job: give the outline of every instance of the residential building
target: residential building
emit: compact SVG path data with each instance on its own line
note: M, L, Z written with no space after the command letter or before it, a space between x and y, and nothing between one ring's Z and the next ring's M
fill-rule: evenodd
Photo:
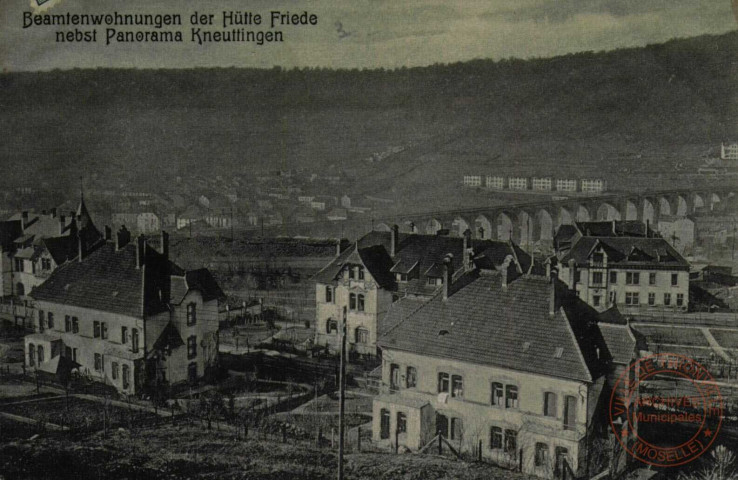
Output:
M126 394L135 394L186 381L197 381L215 364L218 348L218 301L224 295L207 269L185 271L169 260L169 242L167 233L162 231L161 252L154 250L141 235L131 243L129 231L120 229L113 240L106 234L106 241L90 252L56 269L46 281L32 292L37 311L36 333L25 337L26 367L57 374L60 364L77 368L80 373L113 386Z
M23 234L22 221L19 220L0 221L0 296L4 297L12 295L14 290L13 283L13 255L16 250L14 240Z
M529 271L533 264L531 257L511 242L472 240L468 230L462 238L437 235L401 234L396 225L387 232L372 231L340 254L314 277L316 284L316 326L315 345L323 345L335 353L340 347L340 327L345 312L347 325L349 350L357 354L373 356L377 354L377 336L397 320L397 311L405 305L392 309L393 304L409 299L422 302L432 297L444 284L443 270L446 257L452 258L451 267L454 276L471 269L475 262L493 268L500 265L506 255L512 255L519 271Z
M536 191L551 191L553 187L553 181L551 177L533 177L531 181L532 189Z
M529 179L526 177L509 177L508 181L510 190L528 190L529 186Z
M520 274L514 267L512 256L508 256L501 270L472 270L447 283L433 298L406 314L402 320L379 339L382 354L382 393L373 402L373 440L378 444L418 451L441 436L452 444L457 451L472 452L491 462L545 478L577 478L585 474L593 440L591 433L606 428L607 380L612 356L597 326L597 313L568 292L565 286L548 275Z
M506 178L502 176L487 176L485 183L486 188L499 190L504 189L505 185Z
M557 178L555 182L555 187L556 191L563 192L576 192L578 183L576 179L569 179Z
M640 229L634 228L639 222L578 222L569 238L559 231L555 239L556 256L559 262L558 274L560 279L576 292L581 299L596 309L601 311L615 305L625 312L647 308L665 308L686 310L689 305L689 264L664 238L653 236L649 226L642 223ZM571 226L567 226L566 231L572 231Z
M596 178L592 178L590 179L581 179L580 182L581 186L580 191L584 193L603 193L606 189L606 184L605 180Z
M479 175L464 175L463 180L463 185L469 187L480 187L482 184L482 177Z
M729 144L723 143L721 145L721 159L726 160L738 160L738 142L728 143Z

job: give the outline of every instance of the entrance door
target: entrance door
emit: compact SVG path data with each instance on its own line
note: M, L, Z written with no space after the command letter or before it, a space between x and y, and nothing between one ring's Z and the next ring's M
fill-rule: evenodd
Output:
M390 414L388 410L382 408L381 412L380 425L380 438L385 439L389 438L390 434Z
M568 454L568 450L563 447L556 447L555 452L555 469L554 473L556 479L564 479L564 470L567 459Z
M436 416L436 433L445 436L443 437L448 437L448 430L449 422L447 417L443 414L437 413Z

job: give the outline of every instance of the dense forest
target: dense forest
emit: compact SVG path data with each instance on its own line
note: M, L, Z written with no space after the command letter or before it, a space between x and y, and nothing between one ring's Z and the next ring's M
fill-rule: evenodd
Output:
M278 167L330 168L351 171L358 177L365 176L361 160L392 145L425 145L424 150L409 150L400 161L413 163L412 155L441 154L444 164L517 161L546 152L547 157L579 159L574 164L592 166L612 152L622 155L662 152L698 152L725 139L738 137L738 31L722 35L673 40L664 44L605 52L585 52L547 59L479 60L454 64L390 70L266 69L122 70L78 70L0 74L0 153L7 183L27 182L31 172L38 181L76 181L82 169L123 182L161 184L161 175L243 172Z

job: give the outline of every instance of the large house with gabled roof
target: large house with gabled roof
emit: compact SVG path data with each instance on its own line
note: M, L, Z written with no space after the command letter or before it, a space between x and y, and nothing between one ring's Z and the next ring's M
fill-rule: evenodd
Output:
M462 237L401 233L396 225L388 232L372 231L340 253L314 277L316 288L316 326L315 343L335 352L339 350L341 338L339 328L346 313L348 347L350 352L361 355L377 356L377 337L397 320L399 311L404 310L406 305L424 302L431 298L445 284L447 269L453 278L471 269L476 264L498 269L506 257L510 256L518 272L527 272L534 268L533 258L513 243L485 240L473 240L469 231Z
M586 473L593 432L597 432L607 414L601 410L606 395L613 359L609 345L599 329L597 312L572 294L555 276L518 272L509 256L500 270L476 269L464 273L448 283L428 301L404 312L400 321L378 339L382 353L382 392L373 401L373 439L379 445L417 451L437 443L441 437L458 451L469 453L500 465L545 478L577 478ZM617 346L619 362L636 355L632 345L626 342ZM608 331L608 336L618 338L617 333Z
M57 374L60 367L77 369L79 373L112 386L125 394L136 394L183 382L195 382L215 365L218 352L218 302L225 295L207 269L186 271L169 260L169 241L166 232L161 233L161 251L154 250L142 235L131 241L131 235L124 227L112 237L108 229L103 243L90 252L85 252L56 269L45 282L34 289L30 296L35 300L38 319L35 333L25 337L26 367Z

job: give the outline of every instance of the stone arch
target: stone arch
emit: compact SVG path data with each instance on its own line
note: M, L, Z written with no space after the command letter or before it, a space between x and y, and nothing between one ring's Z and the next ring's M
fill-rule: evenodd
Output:
M583 222L589 221L592 219L592 215L589 209L584 205L578 205L576 208L576 221Z
M374 226L374 230L377 231L383 232L387 232L392 231L390 227L387 223L381 222Z
M598 207L597 212L597 220L604 221L617 220L621 220L621 215L617 208L615 208L611 203L605 202Z
M653 225L655 222L657 215L657 211L652 200L647 198L643 198L642 218L644 222L649 222Z
M689 214L689 208L687 199L682 195L678 195L675 200L676 206L675 205L676 212L675 210L675 215L684 217Z
M662 196L658 198L658 202L659 208L658 210L660 215L671 215L672 210L672 206L668 198Z
M493 232L492 224L488 218L484 215L480 215L475 219L473 232L473 236L480 239L488 239L495 238L496 232Z
M562 207L559 209L556 228L560 226L565 224L570 225L574 223L574 217L570 209L566 207Z
M437 232L443 228L442 224L439 220L435 218L432 218L426 222L425 228L425 232L428 234L434 235L438 233Z
M534 241L544 241L549 242L553 240L554 230L554 224L553 215L546 208L540 208L535 215L535 226L533 238Z
M457 216L452 222L451 233L458 236L462 236L466 230L471 229L471 224L467 220L460 216Z
M624 211L622 217L625 220L639 220L639 215L638 208L636 202L630 199L626 199L624 206Z
M705 199L703 195L699 193L694 193L696 194L693 194L692 202L693 206L693 211L697 211L698 209L702 209L706 207Z
M718 194L714 192L710 194L710 210L714 209L716 205L721 203L722 199Z
M508 212L502 210L495 219L495 227L496 239L505 241L516 239L516 231L520 231L518 227L517 229L515 221L516 217Z

